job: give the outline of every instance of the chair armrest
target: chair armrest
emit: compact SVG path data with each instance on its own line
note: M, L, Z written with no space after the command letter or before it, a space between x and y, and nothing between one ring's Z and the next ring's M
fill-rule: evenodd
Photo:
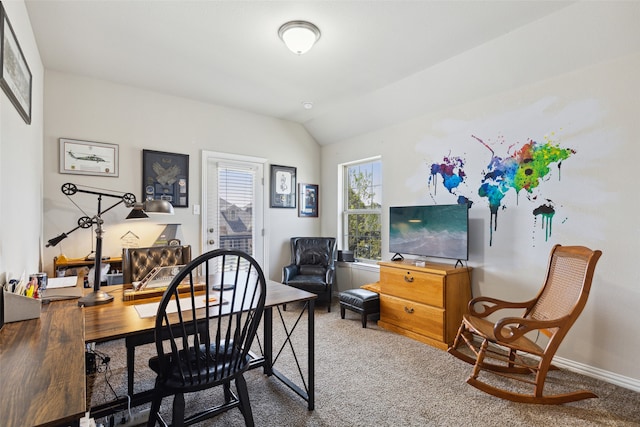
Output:
M477 297L469 301L468 308L469 313L475 317L484 318L497 311L504 309L516 309L520 308L525 309L529 308L536 302L532 300L524 302L511 302L488 297ZM479 303L480 307L476 308Z
M328 285L332 285L334 283L335 275L335 267L331 266L332 267L328 267L325 274L325 280Z
M548 320L539 320L527 318L515 317L509 317L501 319L494 324L494 335L498 341L506 343L512 342L520 338L531 331L542 330L559 327L566 323L568 316L561 317L563 318Z
M299 271L298 266L294 264L292 264L284 267L283 268L282 283L286 283L295 276L298 275Z

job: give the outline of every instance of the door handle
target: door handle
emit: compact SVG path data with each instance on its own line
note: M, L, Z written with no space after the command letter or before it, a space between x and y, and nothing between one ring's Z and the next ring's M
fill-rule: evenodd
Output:
M405 275L404 278L405 281L409 283L412 283L414 281L414 277L409 276Z
M405 306L404 309L406 313L411 314L414 312L414 308L409 308Z
M216 242L212 239L208 241L209 246L210 245L212 245Z

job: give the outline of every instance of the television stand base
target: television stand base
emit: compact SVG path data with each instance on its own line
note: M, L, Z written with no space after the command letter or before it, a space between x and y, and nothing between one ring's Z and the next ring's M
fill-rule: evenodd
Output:
M391 259L391 261L399 261L404 260L404 257L399 253L395 253L395 254Z

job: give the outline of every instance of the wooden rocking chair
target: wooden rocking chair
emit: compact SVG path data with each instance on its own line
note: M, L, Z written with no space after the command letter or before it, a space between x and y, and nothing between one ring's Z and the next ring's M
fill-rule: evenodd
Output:
M544 284L536 297L528 302L509 302L487 297L479 297L469 301L469 313L465 315L454 342L447 352L474 366L472 373L467 381L470 385L495 396L517 402L543 404L560 404L578 400L597 397L594 393L585 390L553 395L543 395L547 371L557 368L552 365L552 359L563 339L583 309L587 300L596 264L602 252L584 247L555 245L550 254L547 273ZM517 380L533 386L533 393L525 394L502 389L478 379L482 371ZM505 317L494 323L485 318L501 309L524 309L523 317ZM526 336L532 332L540 332L549 337L544 349ZM458 348L462 343L466 344L475 356L462 352ZM534 380L530 374L536 375Z

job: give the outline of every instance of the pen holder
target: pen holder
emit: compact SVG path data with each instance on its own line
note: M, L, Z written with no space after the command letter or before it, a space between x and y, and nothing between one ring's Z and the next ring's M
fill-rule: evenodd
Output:
M40 300L19 295L3 290L4 316L4 322L7 323L31 319L38 318L40 317L41 307L41 302Z

